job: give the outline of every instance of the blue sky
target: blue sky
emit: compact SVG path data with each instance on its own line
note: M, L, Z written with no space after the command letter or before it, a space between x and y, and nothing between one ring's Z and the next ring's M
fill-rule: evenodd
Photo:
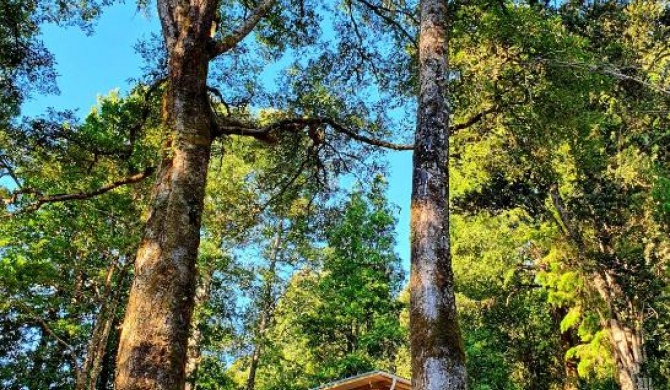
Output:
M88 36L78 28L63 28L55 26L44 26L42 39L57 60L58 85L61 93L57 95L35 96L23 105L23 114L30 116L42 114L49 107L60 109L77 109L81 116L85 115L96 102L97 97L115 89L126 91L130 85L129 80L141 76L141 58L132 48L139 39L149 36L153 32L159 32L159 23L154 14L148 16L137 12L133 1L128 3L108 8L96 24L94 33ZM411 188L411 152L392 152L387 155L390 164L389 181L389 199L399 207L397 231L397 250L403 260L404 267L409 271L409 207Z

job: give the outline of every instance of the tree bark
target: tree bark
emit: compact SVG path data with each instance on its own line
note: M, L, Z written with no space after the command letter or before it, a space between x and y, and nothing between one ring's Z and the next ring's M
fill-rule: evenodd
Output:
M255 343L251 359L250 366L249 374L247 379L246 390L254 390L256 381L256 375L259 364L263 346L262 338L265 332L267 323L267 314L264 310L261 314L257 331L258 331L257 339Z
M464 390L467 384L464 347L457 317L451 262L449 235L448 184L448 125L449 111L447 99L447 0L422 0L419 52L420 86L418 105L418 121L415 139L411 221L412 236L411 240L410 315L410 332L412 371L412 389L417 390Z
M120 339L115 386L117 390L155 389L170 390L183 390L185 383L185 370L189 332L193 308L197 276L196 267L206 180L212 140L210 132L212 121L206 86L209 58L210 30L215 16L217 0L158 0L158 11L168 55L168 83L163 102L166 143L152 195L152 204L144 235L136 257L135 273Z
M113 389L113 385L116 362L116 357L118 349L120 319L118 316L114 316L111 329L110 335L108 338L108 345L101 364L101 368L96 387L97 390L106 390Z
M594 284L600 296L609 307L610 315L605 321L605 326L608 330L610 342L617 369L617 380L622 390L651 390L651 385L641 377L641 371L645 362L643 346L642 321L636 319L640 317L631 309L625 314L626 320L621 318L620 311L615 304L615 299L626 299L622 289L607 272L595 272L594 277ZM633 306L628 303L629 309Z
M649 390L640 375L643 363L642 348L642 340L640 332L636 329L625 325L616 319L609 319L609 326L610 338L617 367L617 378L622 390Z
M607 318L602 319L603 325L609 332L613 356L617 367L617 380L622 390L651 390L652 386L649 380L640 376L641 370L645 362L644 351L644 341L642 336L643 322L641 318L634 308L635 306L623 288L618 284L610 271L606 268L592 273L594 288L608 307L609 314ZM590 256L581 234L571 223L571 217L562 200L557 185L553 185L550 190L551 199L557 211L566 236L575 244L582 259L586 259ZM595 250L602 256L614 256L614 251L610 248L601 248ZM625 304L616 304L617 301Z

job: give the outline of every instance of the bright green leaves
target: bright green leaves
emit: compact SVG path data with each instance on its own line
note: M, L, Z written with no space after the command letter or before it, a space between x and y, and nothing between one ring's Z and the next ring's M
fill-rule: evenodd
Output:
M664 179L667 168L667 101L659 71L648 60L655 55L662 62L665 29L665 6L658 2L567 2L556 8L512 2L497 4L472 2L455 7L451 50L453 118L451 151L452 237L455 269L472 366L487 367L481 351L490 348L491 354L525 369L548 362L538 359L531 363L503 354L478 337L510 337L521 330L506 327L507 315L526 315L525 308L553 313L549 322L539 314L532 323L532 331L547 335L548 344L536 343L536 357L550 350L558 365L578 365L584 382L596 388L611 380L615 372L606 325L609 317L633 322L642 307L662 307L662 286L667 285L667 244ZM598 272L607 273L614 293L597 292L594 279ZM502 372L514 379L514 365L488 370L492 379ZM483 375L472 379L476 386L492 386ZM647 333L664 322L653 319L644 324ZM658 339L648 338L648 353L657 348ZM520 294L520 287L534 285L538 291ZM500 296L505 296L506 313L500 314ZM559 377L552 377L542 386L548 386ZM529 381L519 381L520 386L529 386ZM460 128L460 123L470 123L470 127Z
M582 312L580 307L573 307L568 310L568 312L561 321L560 326L561 332L565 332L574 327L578 324L582 316Z
M281 261L285 261L296 253L304 257L298 262L291 260L293 267L286 270L290 276L286 282L278 281L278 290L283 292L278 296L271 327L268 331L257 378L257 388L262 390L310 388L320 383L375 369L392 370L407 335L400 323L401 303L396 300L403 280L399 257L394 253L394 211L384 197L386 185L382 177L377 177L368 190L360 187L323 212L329 219L326 225L320 227L323 234L304 249L288 250L293 246L290 231L282 239ZM229 375L238 378L238 383L244 383L246 376L245 357L239 357L231 367ZM279 273L280 278L288 277Z
M670 229L670 177L659 177L654 189L654 197L657 202L657 212L661 221L665 224L666 230Z
M542 287L542 263L537 260L544 255L540 245L551 237L552 229L534 225L526 213L517 209L495 215L481 213L475 216L451 215L453 262L457 285L461 323L464 330L471 387L477 389L508 388L512 389L543 388L560 380L555 371L560 367L555 355L561 355L559 341L552 337L558 331L558 325L553 317L554 308L547 302L547 294ZM530 362L525 356L534 356Z
M576 346L570 349L566 354L567 359L577 358L579 361L577 368L580 376L587 378L592 378L596 380L595 387L599 381L605 381L615 375L613 363L610 358L610 354L608 336L606 331L600 330L595 333L590 339L589 343Z
M31 212L24 212L42 199L53 195L92 191L154 164L159 144L158 139L152 135L151 110L145 115L144 99L139 90L127 97L120 97L115 93L103 98L82 123L67 114L27 122L22 129L2 129L4 158L17 180L3 182L6 194L15 194L15 201L8 205L6 212L19 212L12 217L0 220L0 240L2 247L0 294L3 304L0 310L0 333L8 335L2 339L4 356L13 355L13 359L3 364L2 381L9 386L37 388L47 387L46 383L53 383L62 388L71 388L76 370L84 359L93 328L103 315L118 323L123 313L114 302L123 301L142 225L142 216L148 195L148 182L122 186L99 196L77 202L46 203ZM133 123L141 123L141 127L133 128Z
M40 118L25 122L21 127L4 129L1 136L6 140L3 158L20 182L6 184L7 193L17 193L8 211L17 211L23 208L32 208L42 199L55 194L88 193L122 179L155 167L161 140L157 134L155 101L146 100L143 87L123 98L116 93L100 98L99 103L84 121L80 122L72 113L54 113L48 118ZM129 208L131 201L127 188L119 188L107 195L120 202L119 208L125 201Z
M326 366L317 376L322 380L344 377L374 368L387 369L393 364L392 360L397 349L402 342L402 333L398 321L401 306L395 300L395 295L399 290L402 279L399 260L393 249L394 241L393 234L395 219L383 196L385 185L382 178L378 176L370 193L354 192L344 205L326 233L327 248L320 277L313 290L320 302L312 315L305 315L298 319L311 347L330 352L320 364Z

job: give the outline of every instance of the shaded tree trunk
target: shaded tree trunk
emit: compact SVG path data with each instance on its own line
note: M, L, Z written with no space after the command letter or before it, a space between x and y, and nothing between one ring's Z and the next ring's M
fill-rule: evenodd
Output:
M95 390L102 369L102 365L107 349L109 338L115 318L115 313L122 295L123 295L123 282L127 275L127 265L120 269L119 276L115 276L115 272L119 263L115 261L108 271L105 283L105 291L95 323L83 363L77 375L75 387L76 390ZM114 279L119 280L115 289L114 285Z
M643 346L642 321L638 319L638 315L631 309L625 315L626 319L622 319L620 311L615 302L616 298L625 299L625 294L621 288L607 272L596 272L594 276L594 284L600 296L609 307L610 318L604 319L605 325L609 332L609 338L617 369L617 381L622 390L651 390L651 385L641 375L642 368L645 362ZM633 308L629 301L626 306Z
M570 359L566 356L568 351L572 348L579 345L580 341L576 331L573 327L563 332L560 332L559 342L559 359L562 363L564 376L563 381L563 390L578 390L580 387L580 380L577 368L577 363L576 359ZM556 307L552 309L552 317L555 328L560 331L560 325L562 321L568 313L568 307Z
M263 285L261 309L259 322L255 337L255 341L254 348L251 359L249 375L248 374L246 390L255 390L256 375L265 341L265 335L267 328L269 322L272 318L274 310L274 297L272 293L276 277L276 265L281 244L281 235L283 228L283 223L280 221L278 228L273 241L270 256L270 263L267 275Z
M136 257L135 273L120 339L115 386L116 390L147 389L180 390L184 388L188 341L197 279L196 265L205 188L212 138L210 132L212 119L206 89L206 84L210 54L207 49L217 4L215 0L158 0L158 11L168 55L168 85L163 101L164 130L167 138L152 197L150 212L145 232Z
M118 349L120 317L114 316L112 327L108 341L108 346L101 365L101 369L97 385L97 390L105 390L113 388L114 375L116 363L116 354Z
M257 339L255 343L254 348L251 359L250 365L250 369L247 381L246 390L255 390L255 385L256 375L259 364L263 346L262 338L265 332L267 326L268 314L264 311L261 315L257 331L258 331Z
M411 229L410 328L412 371L412 389L417 390L466 390L466 372L464 348L457 317L449 241L448 178L448 121L449 115L447 97L447 0L421 0L420 51L419 59L420 73L420 87L418 103L418 121L415 139L411 216Z
M76 390L82 390L86 389L91 390L95 389L102 367L102 363L105 353L109 336L113 322L113 312L116 308L117 302L112 302L103 312L96 321L95 329L87 350L87 356L80 372L82 378L77 382Z
M641 370L645 362L642 332L644 322L634 308L635 306L623 288L617 282L611 271L606 268L602 268L598 271L592 272L593 286L608 308L609 315L605 318L601 318L603 325L609 332L612 351L617 367L617 380L622 390L652 390L652 384L640 376ZM580 232L571 222L571 217L560 196L557 185L553 185L550 190L551 199L559 215L559 225L563 225L564 234L577 246L580 256L584 259L589 258L589 253ZM594 252L601 256L611 257L616 255L611 248L601 247ZM607 236L601 233L599 237Z
M191 334L188 341L188 345L186 369L186 379L185 390L195 390L197 381L197 373L202 354L201 344L202 338L202 333L199 324L199 320L196 315L193 320L191 328ZM202 275L195 297L195 308L201 307L209 300L212 272L208 271Z

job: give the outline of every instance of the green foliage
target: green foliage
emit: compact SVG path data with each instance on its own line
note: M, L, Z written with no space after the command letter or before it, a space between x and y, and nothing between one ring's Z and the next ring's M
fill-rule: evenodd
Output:
M399 316L403 305L396 300L403 278L398 256L394 252L394 224L393 210L384 198L386 185L382 177L377 177L368 191L357 189L341 204L327 211L329 221L324 231L323 247L315 246L317 250L306 253L313 258L304 258L302 267L294 268L285 290L279 298L258 371L257 389L304 389L329 381L375 369L393 370L398 351L407 338L406 329L401 326ZM231 367L231 376L239 378L238 387L246 380L245 357L239 357Z
M475 389L550 389L552 385L562 381L560 340L554 336L559 332L553 309L547 302L547 293L538 287L536 272L530 259L536 249L532 243L537 238L539 226L533 226L523 211L515 210L495 216L483 214L472 217L457 214L452 216L452 241L453 261L458 289L458 301L465 338L470 384Z
M116 301L124 301L142 225L139 216L144 212L149 188L143 183L119 188L102 196L83 202L39 204L40 200L53 194L93 190L114 180L124 172L135 172L151 164L157 146L149 136L137 141L137 152L120 157L129 140L122 134L138 116L139 94L124 98L113 93L101 100L83 123L76 123L71 116L64 115L61 122L37 120L20 129L8 129L2 132L4 158L11 168L10 180L4 181L4 193L17 199L4 210L0 226L0 242L2 249L0 284L2 331L2 356L13 356L0 362L0 381L9 388L72 388L75 375L87 353L89 338L101 315L111 315L116 325L122 317L123 309L113 310L111 314L103 313L102 309ZM20 212L22 207L41 206L37 212Z
M28 4L24 1L12 0L1 0L0 7L3 11L0 15L0 91L0 126L6 126L11 118L18 115L20 105L27 95L30 88L37 88L37 92L51 92L55 91L53 64L53 58L38 39L39 25L34 15L36 11L35 6Z
M115 0L90 0L86 1L74 0L0 0L0 76L0 126L7 126L10 120L19 114L20 104L34 92L45 94L58 92L55 81L56 75L54 69L55 59L42 42L39 35L43 24L48 23L77 26L88 32L92 32L92 24L99 15L104 7L116 2Z
M462 122L491 106L499 109L457 133L452 142L452 201L457 213L469 217L461 227L455 215L454 258L460 289L467 298L487 302L483 287L489 286L491 297L505 296L505 284L515 280L521 269L530 271L531 283L539 288L538 311L554 312L552 329L544 335L560 346L549 359L568 368L576 362L581 385L599 389L616 379L615 357L606 325L610 317L634 327L643 311L663 309L663 291L667 285L667 236L664 230L664 174L668 164L666 133L667 113L667 67L660 54L669 30L665 21L666 7L660 2L566 2L556 8L511 3L498 7L476 2L457 8L451 58L457 76L452 84L455 106L454 123ZM652 366L667 359L658 350L657 320L644 322L645 344ZM607 274L615 292L606 294L596 288L594 277L597 273ZM521 216L508 227L496 224L481 228L482 222L511 216ZM668 379L651 367L647 373L660 385ZM519 234L519 241L495 240L490 237ZM532 326L539 333L547 324L541 319ZM560 382L558 375L542 385L547 386ZM465 320L469 321L470 304L465 304ZM498 275L498 285L484 275ZM505 329L499 322L490 323L496 330ZM513 366L513 358L500 359ZM466 266L458 266L463 254ZM488 274L486 266L498 269ZM484 313L495 310L485 305ZM458 229L469 231L461 236Z
M323 354L318 364L322 369L315 375L322 380L350 376L376 368L389 369L395 352L401 342L403 335L398 323L398 316L401 308L394 298L399 289L402 278L398 257L394 252L394 239L393 234L395 220L383 196L385 185L379 176L374 183L370 193L355 192L341 210L336 210L342 216L333 218L333 226L327 230L325 239L328 245L325 250L321 274L315 284L302 287L312 290L319 303L297 319L297 324L307 337L307 345Z
M670 382L670 242L670 151L668 94L670 57L665 54L670 33L666 1L537 2L476 0L451 4L450 85L454 134L451 141L452 252L472 389L616 389L617 362L607 324L612 319L645 336L645 371L661 389ZM209 174L199 264L201 283L207 292L196 311L195 328L200 335L201 363L194 377L202 389L237 389L245 385L253 352L261 346L257 383L259 390L301 389L377 368L409 376L407 292L400 293L404 277L394 247L394 211L384 198L385 184L367 146L351 145L350 137L326 128L327 143L314 143L314 135L295 130L272 135L272 147L245 137L225 137L215 142ZM7 200L0 226L0 383L7 388L72 388L74 369L85 358L90 335L111 292L126 293L129 277L118 274L107 286L108 269L131 268L149 192L146 182L125 186L79 203L40 203L49 195L85 193L156 166L162 138L158 108L162 87L138 87L126 97L111 92L82 121L70 112L48 112L45 117L15 121L20 103L32 92L54 91L52 57L39 41L40 23L75 24L87 30L109 1L0 1L0 142L1 196ZM412 108L416 85L416 2L385 2L373 9L358 1L327 2L279 0L253 36L212 66L210 82L222 91L213 102L216 112L262 125L292 117L327 116L371 136L401 139L413 123L396 113ZM220 1L219 37L239 25L258 2ZM340 199L332 177L344 173L369 184ZM165 74L163 47L147 44L140 49L156 63L148 70L153 80ZM272 89L258 75L279 59L290 64ZM100 387L108 386L117 334L111 334ZM614 293L599 292L594 277L608 276ZM117 325L123 311L121 306L112 313ZM268 320L267 330L259 331L261 317Z

